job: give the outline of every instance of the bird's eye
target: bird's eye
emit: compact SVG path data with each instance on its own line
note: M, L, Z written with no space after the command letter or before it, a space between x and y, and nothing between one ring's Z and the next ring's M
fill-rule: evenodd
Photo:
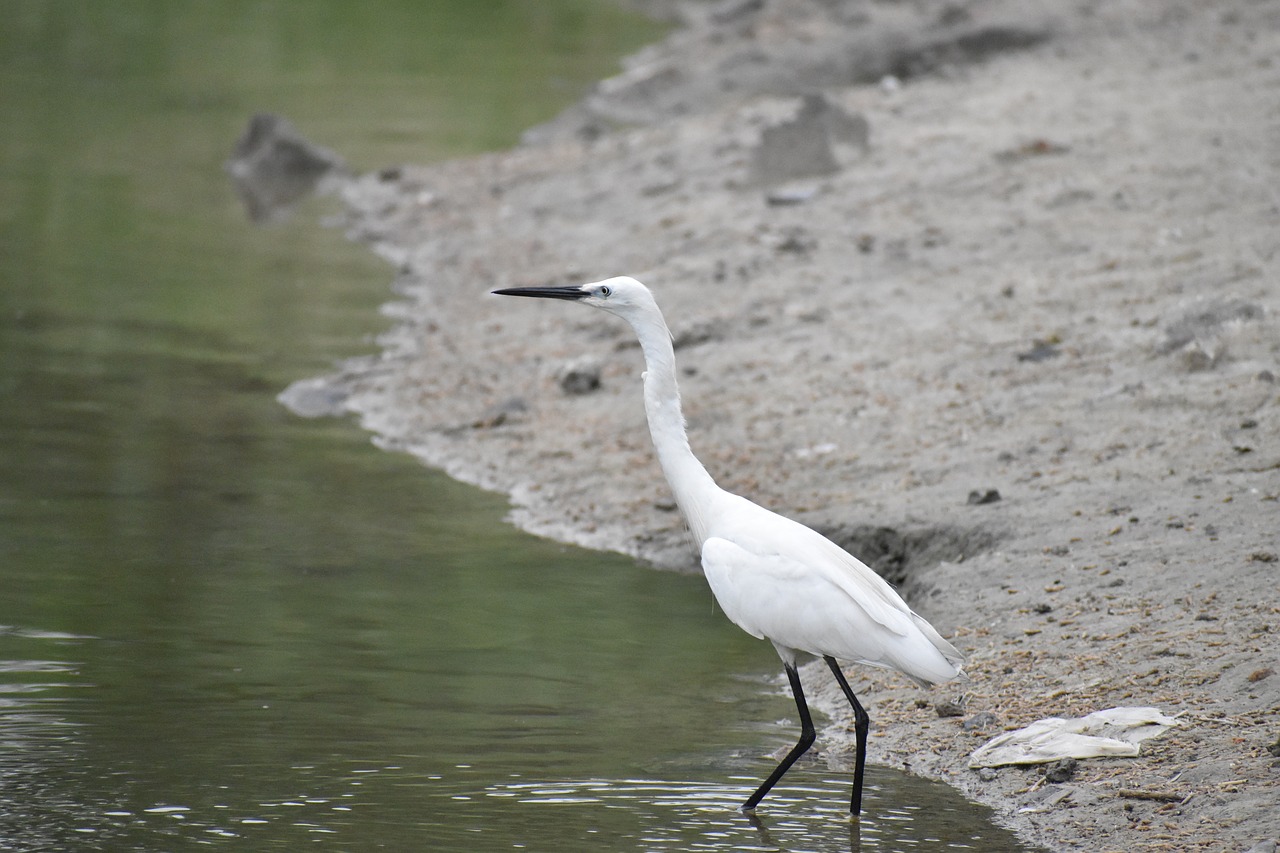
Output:
M611 295L612 291L610 287L606 285L601 287L600 291L600 295L607 298Z

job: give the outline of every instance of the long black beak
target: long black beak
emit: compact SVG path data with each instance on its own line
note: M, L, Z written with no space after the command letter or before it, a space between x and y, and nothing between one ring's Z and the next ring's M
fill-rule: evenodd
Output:
M589 295L587 291L577 286L571 287L525 287L501 289L492 291L493 294L515 296L548 298L568 300L576 300L584 298Z

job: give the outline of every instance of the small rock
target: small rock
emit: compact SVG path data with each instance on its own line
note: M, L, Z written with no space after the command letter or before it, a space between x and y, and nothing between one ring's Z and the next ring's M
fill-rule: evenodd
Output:
M512 397L489 407L470 425L474 428L480 429L496 427L513 420L528 410L528 403L522 397Z
M794 306L787 311L788 316L793 317L801 322L812 323L818 323L825 322L830 316L828 309L821 306L810 307Z
M253 116L237 143L225 166L251 220L260 223L280 218L289 212L295 204L315 191L327 175L346 173L346 166L340 155L307 141L285 117L269 113L260 113Z
M975 714L963 721L962 726L963 730L968 731L979 731L988 729L998 725L999 719L997 715L989 711L983 711Z
M681 328L673 333L673 349L677 350L705 343L724 339L727 334L727 324L722 320L710 320L696 321L689 325Z
M1048 766L1045 772L1045 780L1051 783L1060 783L1065 782L1072 778L1078 766L1078 762L1076 758L1067 757L1054 762Z
M807 255L817 248L817 240L801 228L794 228L789 230L783 240L775 247L775 251L782 253L790 253L800 255Z
M770 206L792 206L802 204L814 198L819 191L819 186L814 184L789 184L782 187L771 190L765 196L766 203Z
M559 372L559 383L561 388L566 394L575 395L585 395L598 390L601 386L601 368L598 362L588 356L565 365Z
M1054 785L1047 785L1024 798L1022 806L1017 810L1021 813L1042 813L1050 811L1071 796L1071 790Z
M1277 845L1274 840L1263 840L1255 844L1244 853L1276 853Z
M935 703L934 709L938 717L943 718L963 716L965 712L963 702L949 700L946 700Z
M1180 351L1183 365L1188 372L1196 372L1207 371L1216 365L1222 358L1225 352L1220 341L1202 341L1196 340L1190 342Z
M1239 299L1201 301L1165 328L1166 337L1159 350L1163 355L1191 347L1199 350L1207 357L1211 356L1216 348L1214 339L1222 327L1230 323L1258 320L1266 314L1259 304Z
M793 119L765 128L752 155L752 177L760 185L768 186L798 179L828 175L839 171L840 167L833 152L833 144L866 148L869 136L869 124L863 115L847 112L821 95L809 95L803 99L801 108Z
M1030 350L1020 353L1016 357L1019 362L1041 362L1060 355L1061 351L1055 342L1037 339Z
M994 768L984 768L986 767L977 769L978 778L984 782L992 782L999 778L999 772Z
M759 12L764 7L764 0L721 0L713 5L709 13L710 20L717 24L732 24Z
M985 490L972 490L969 494L967 500L967 505L984 505L998 502L1003 499L997 489L987 489Z
M1049 155L1060 155L1069 152L1070 147L1044 139L1035 139L1013 148L998 152L995 156L997 160L1003 163L1013 163L1034 157Z
M345 389L333 386L325 378L297 380L289 386L277 397L278 401L295 414L307 418L342 416L345 410L344 405L348 396Z

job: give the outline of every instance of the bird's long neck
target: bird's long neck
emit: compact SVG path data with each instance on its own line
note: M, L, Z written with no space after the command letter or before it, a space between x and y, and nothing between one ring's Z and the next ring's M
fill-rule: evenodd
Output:
M676 377L674 353L670 333L662 317L658 315L632 321L645 357L644 398L648 423L655 450L666 478L699 546L707 539L706 517L709 505L719 488L689 447Z

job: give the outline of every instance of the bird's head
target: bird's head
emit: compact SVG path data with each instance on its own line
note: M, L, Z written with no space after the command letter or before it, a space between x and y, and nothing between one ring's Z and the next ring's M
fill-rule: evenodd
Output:
M654 299L648 288L640 282L630 277L620 276L582 285L565 287L524 287L495 290L494 294L559 299L577 301L609 312L633 322L644 314L656 314L658 310Z

